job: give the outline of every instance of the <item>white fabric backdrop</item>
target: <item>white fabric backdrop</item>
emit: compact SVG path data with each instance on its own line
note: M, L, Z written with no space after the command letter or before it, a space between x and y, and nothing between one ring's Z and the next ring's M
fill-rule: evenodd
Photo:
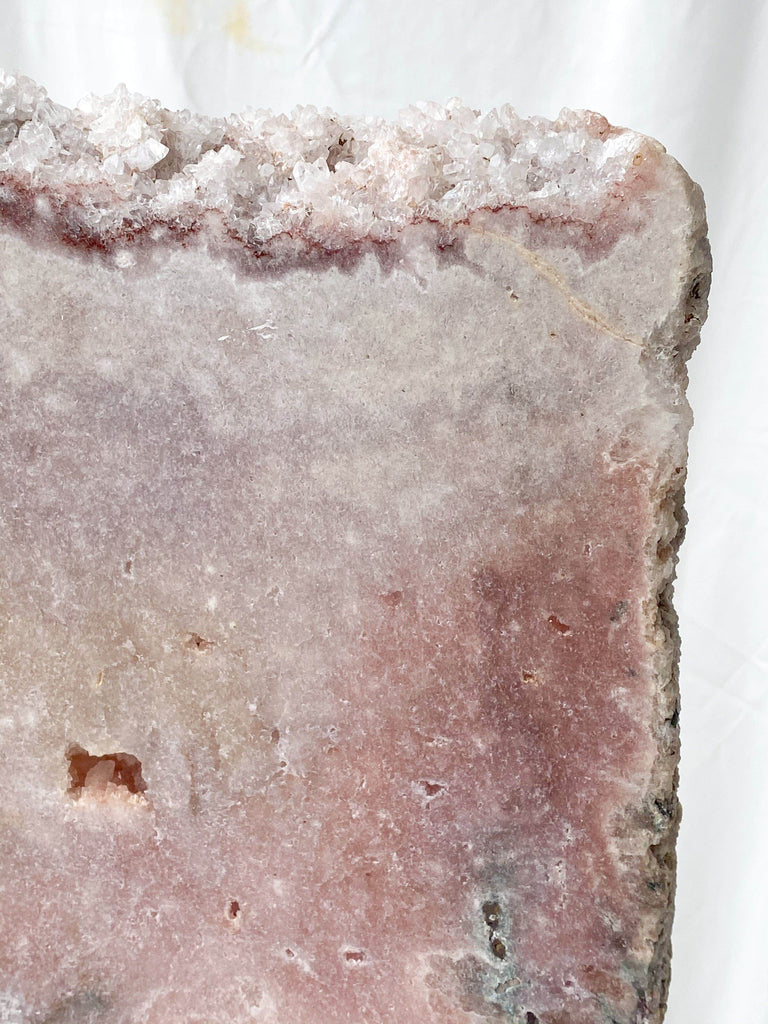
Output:
M416 99L444 100L456 94L477 108L511 102L522 112L555 116L562 106L587 107L660 139L703 187L708 204L715 273L709 320L690 366L694 422L687 497L690 523L680 565L676 600L682 627L683 750L681 796L684 804L669 1024L768 1024L768 586L767 452L768 444L768 348L760 330L767 313L768 125L762 104L768 91L768 3L764 0L444 0L121 0L0 0L0 66L35 76L61 102L72 104L88 91L106 92L121 81L170 105L223 114L250 105L283 109L307 101L346 112L391 114Z

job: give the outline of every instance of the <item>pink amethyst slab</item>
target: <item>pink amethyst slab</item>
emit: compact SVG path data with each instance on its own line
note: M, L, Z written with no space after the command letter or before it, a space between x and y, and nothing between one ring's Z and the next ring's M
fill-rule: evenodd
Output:
M678 749L677 634L670 590L681 532L689 412L685 368L705 314L710 263L700 191L658 143L582 111L524 121L508 108L482 115L456 104L407 110L396 124L301 108L288 117L258 111L218 122L168 110L123 90L67 111L28 80L0 75L0 519L0 1020L12 1024L652 1024L663 1020L670 965Z

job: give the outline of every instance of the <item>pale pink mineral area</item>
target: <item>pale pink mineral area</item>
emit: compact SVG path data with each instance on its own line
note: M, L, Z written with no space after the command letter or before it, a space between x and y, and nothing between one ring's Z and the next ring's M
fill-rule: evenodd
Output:
M508 107L482 114L455 103L408 109L395 124L302 107L285 117L258 110L220 121L167 110L123 89L66 110L28 79L0 75L0 889L0 1021L20 1024L660 1024L669 980L678 749L677 628L669 597L679 541L689 415L685 369L705 314L709 259L701 191L657 142L582 111L525 120Z

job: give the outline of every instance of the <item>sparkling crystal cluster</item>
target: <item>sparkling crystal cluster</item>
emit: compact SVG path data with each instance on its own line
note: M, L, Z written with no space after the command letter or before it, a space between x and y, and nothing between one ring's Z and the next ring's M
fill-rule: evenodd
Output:
M285 232L330 250L366 238L382 242L391 240L405 224L427 219L452 228L477 209L525 205L540 218L565 213L580 220L595 220L642 163L644 153L656 144L633 132L613 127L597 113L563 110L557 120L520 117L509 105L483 114L454 101L445 106L429 103L403 111L398 122L341 116L310 106L298 107L290 116L253 109L225 120L166 110L159 103L119 88L105 98L90 96L73 111L51 101L44 89L27 78L0 74L0 175L11 175L18 184L48 191L52 218L66 202L70 229L107 239L128 229L136 232L158 223L192 230L206 214L218 215L232 234L258 248Z

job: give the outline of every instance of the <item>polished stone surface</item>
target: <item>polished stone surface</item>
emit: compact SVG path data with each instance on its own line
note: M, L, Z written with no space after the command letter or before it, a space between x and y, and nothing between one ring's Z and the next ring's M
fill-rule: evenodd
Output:
M78 1024L481 1024L655 1024L662 1019L668 974L677 818L677 638L671 595L689 428L685 365L704 315L709 269L701 193L658 144L581 113L555 127L543 120L496 128L464 108L371 128L368 139L317 112L232 128L138 106L131 97L77 114L50 108L34 86L5 78L0 166L0 510L4 540L0 553L0 1005L12 1024L77 1020ZM259 143L274 155L279 123L298 173L272 186L266 169L246 208L239 168ZM507 198L494 205L477 161L496 167ZM219 148L181 161L205 127ZM454 172L464 205L438 210ZM334 179L347 155L354 188ZM326 170L308 159L323 144ZM595 174L578 161L594 149Z

